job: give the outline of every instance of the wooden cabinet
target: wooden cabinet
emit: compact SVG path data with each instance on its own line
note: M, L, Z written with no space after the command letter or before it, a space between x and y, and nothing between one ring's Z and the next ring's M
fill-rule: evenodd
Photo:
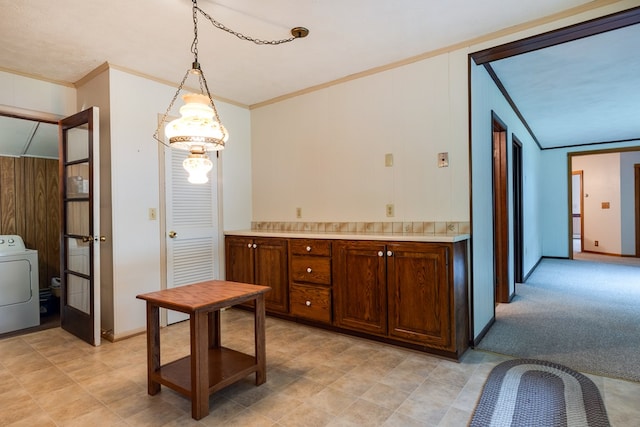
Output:
M331 287L331 248L332 242L328 240L308 239L290 239L289 243L290 279L290 294L291 314L297 317L330 324L332 320Z
M256 238L236 236L227 236L225 240L225 251L226 280L269 286L272 290L265 295L265 304L267 312L289 313L289 301L287 259L287 240L279 238Z
M423 243L411 244L387 244L387 286L389 298L388 305L388 315L389 335L396 338L422 343L446 349L451 349L450 312L451 305L448 267L449 261L449 247L444 245Z
M335 263L334 286L335 325L341 327L377 335L421 346L450 357L458 358L468 346L467 282L466 277L466 242L451 243L432 243L341 241L334 244Z
M437 243L358 240L279 238L254 238L226 236L226 257L227 279L270 286L273 290L267 295L267 311L294 320L302 320L311 324L458 359L469 346L469 331L467 261L467 241Z
M335 241L334 246L334 263L335 267L333 279L334 287L335 325L341 327L381 335L387 335L387 301L385 251L385 242L353 241Z

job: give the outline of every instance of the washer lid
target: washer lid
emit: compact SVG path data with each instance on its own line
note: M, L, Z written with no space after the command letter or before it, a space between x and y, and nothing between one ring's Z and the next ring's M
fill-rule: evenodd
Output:
M21 252L25 252L26 249L22 238L18 235L0 235L0 255L20 253Z

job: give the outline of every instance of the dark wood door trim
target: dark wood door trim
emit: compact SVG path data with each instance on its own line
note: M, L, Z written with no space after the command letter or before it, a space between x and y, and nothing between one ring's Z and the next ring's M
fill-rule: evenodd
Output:
M551 31L473 53L470 55L476 64L478 65L537 50L572 41L613 30L640 23L640 7L637 7L619 12Z
M523 168L522 170L523 154L522 143L518 140L516 136L512 134L512 171L513 193L513 231L514 253L513 257L514 273L514 279L515 283L522 283L524 274L523 273L524 239L523 232L524 228L523 219Z
M508 263L509 255L508 251L509 225L508 191L507 125L492 111L492 123L493 177L493 200L494 222L494 261L495 303L510 301L509 278L509 272Z

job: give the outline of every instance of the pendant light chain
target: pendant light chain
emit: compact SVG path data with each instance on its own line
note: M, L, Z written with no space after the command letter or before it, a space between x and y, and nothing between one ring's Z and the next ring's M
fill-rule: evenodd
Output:
M191 46L191 52L194 56L194 60L192 64L192 68L187 71L179 85L153 136L155 140L170 148L160 137L160 129L165 123L189 75L194 74L198 76L200 89L200 93L207 96L214 113L215 120L220 126L223 136L220 140L220 146L224 147L224 140L228 137L228 133L222 124L216 107L212 97L205 77L200 65L198 58L198 12L210 21L215 27L235 36L242 40L249 41L259 45L277 45L290 42L298 38L303 38L307 36L309 32L305 27L296 27L291 30L292 37L287 39L275 40L264 40L253 38L232 30L221 23L217 21L197 6L197 0L192 0L192 13L194 37Z
M198 8L197 4L197 0L192 0L192 12L194 32L194 38L191 47L191 51L194 55L194 64L198 64L198 43L197 12Z
M192 43L191 50L194 55L193 72L197 74L198 76L201 93L206 93L210 101L210 105L214 112L214 116L217 122L221 124L218 112L208 87L204 74L201 69L198 60L198 26L197 11L201 11L197 5L197 0L192 0L193 6L193 12L192 12L194 28L194 39Z
M240 39L252 42L258 45L277 45L290 42L301 36L295 36L295 35L287 39L275 40L265 40L253 38L251 37L235 31L227 27L223 24L217 21L197 6L197 1L193 0L194 4L194 13L195 15L195 10L199 11L202 15L210 21L215 27L235 36Z

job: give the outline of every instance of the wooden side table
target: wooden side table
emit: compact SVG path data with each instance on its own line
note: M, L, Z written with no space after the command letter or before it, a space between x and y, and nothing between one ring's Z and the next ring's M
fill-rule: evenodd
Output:
M270 289L269 287L236 282L214 280L138 295L137 298L146 300L147 338L148 393L155 396L160 390L162 384L191 399L192 403L192 417L197 420L209 415L208 398L210 394L238 381L252 373L256 373L255 385L263 384L266 380L265 306L264 296ZM221 346L220 311L223 308L255 299L254 309L255 321L255 357ZM190 317L190 355L162 366L160 359L160 338L159 311L160 307L187 313Z

